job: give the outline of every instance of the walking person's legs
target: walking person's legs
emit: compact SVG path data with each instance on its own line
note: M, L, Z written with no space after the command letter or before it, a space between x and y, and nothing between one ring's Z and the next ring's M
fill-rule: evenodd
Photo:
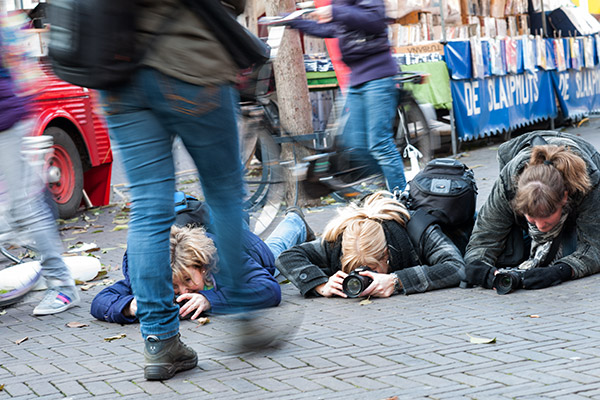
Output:
M33 246L41 257L42 275L47 281L48 290L40 303L34 310L34 315L45 315L61 312L78 304L80 299L75 283L67 266L61 257L62 245L56 224L48 205L43 201L44 182L41 176L41 171L36 171L24 157L21 152L23 136L32 129L33 121L21 121L9 129L0 133L0 170L8 199L8 208L6 219L18 235L28 236L33 242Z
M387 185L390 191L397 187L402 191L406 185L403 161L394 140L393 125L398 104L397 93L394 81L392 77L375 80L367 83L361 88L364 92L364 106L368 111L366 115L366 130L368 145L370 153L380 166L386 179Z
M140 329L145 342L145 378L153 380L168 379L179 371L195 367L197 363L196 353L179 340L179 329L178 308L173 301L174 295L170 263L169 242L170 228L174 221L173 194L175 189L173 157L171 152L172 136L165 123L146 104L150 92L145 81L150 78L140 71L132 83L116 91L104 93L104 101L114 150L120 154L127 177L130 183L131 209L128 237L128 254L129 276L137 304L137 316L140 321Z

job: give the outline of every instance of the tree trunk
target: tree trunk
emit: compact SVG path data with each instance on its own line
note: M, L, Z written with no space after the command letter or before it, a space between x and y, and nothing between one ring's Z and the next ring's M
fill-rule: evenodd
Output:
M313 132L312 121L312 108L310 102L299 32L292 29L286 29L274 63L274 68L281 127L291 135L309 134ZM301 185L292 174L290 170L286 168L285 175L286 185L286 200L288 205L297 204L301 206L321 204L319 199L309 200L305 195ZM311 153L309 150L297 144L289 143L283 143L281 160L294 160L298 162ZM269 0L266 5L266 14L272 16L295 10L295 2L291 0Z

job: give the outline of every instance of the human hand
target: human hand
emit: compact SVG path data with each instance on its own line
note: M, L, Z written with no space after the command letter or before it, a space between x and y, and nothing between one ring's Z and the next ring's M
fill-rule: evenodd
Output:
M348 296L343 292L342 284L343 280L349 275L342 271L338 271L328 279L328 282L315 287L315 291L319 294L324 297L331 297L335 295L345 298Z
M129 303L129 305L123 309L123 314L127 317L135 317L137 312L137 302L135 298Z
M187 300L180 308L180 314L182 318L186 317L187 315L195 310L195 311L191 317L192 321L196 319L201 315L201 313L210 308L210 304L207 299L203 295L196 293L185 293L177 297L176 302L179 303Z
M333 6L329 5L328 6L318 7L316 10L309 14L310 18L315 20L319 23L327 23L332 21L332 7Z
M362 271L358 274L370 277L374 281L359 295L362 297L368 296L379 297L383 298L390 297L394 293L395 289L395 274L383 274L377 273L370 271Z
M528 289L540 289L559 284L562 282L570 279L572 275L572 268L567 264L559 262L554 265L547 267L528 269L523 275L523 288Z

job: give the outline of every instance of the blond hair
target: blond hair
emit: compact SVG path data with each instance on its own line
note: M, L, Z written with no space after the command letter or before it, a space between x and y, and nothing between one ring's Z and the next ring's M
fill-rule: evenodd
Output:
M187 269L192 267L200 269L205 269L209 272L213 272L216 268L217 258L217 250L212 240L207 236L204 228L200 227L192 227L188 226L180 227L174 225L171 229L170 238L170 246L171 264L173 280L185 281L190 275ZM211 276L207 272L207 277Z
M342 254L341 260L342 270L347 273L360 266L377 264L387 255L387 243L381 222L388 221L394 221L405 227L410 217L406 207L392 197L391 193L384 191L380 191L369 196L365 201L362 207L352 205L343 210L340 214L326 226L322 239L329 242L335 242L341 234Z
M514 210L519 214L526 215L536 218L545 218L554 213L562 202L566 191L569 198L578 194L585 195L591 190L591 183L584 160L565 146L549 145L540 145L533 148L529 163L517 179L517 193L512 202Z

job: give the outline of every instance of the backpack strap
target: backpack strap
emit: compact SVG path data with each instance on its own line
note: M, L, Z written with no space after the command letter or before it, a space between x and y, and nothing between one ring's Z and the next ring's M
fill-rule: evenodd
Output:
M442 222L440 218L436 216L432 213L422 208L417 210L412 213L411 217L407 225L407 231L410 238L415 248L419 249L423 239L424 234L428 227L433 224L439 224Z

